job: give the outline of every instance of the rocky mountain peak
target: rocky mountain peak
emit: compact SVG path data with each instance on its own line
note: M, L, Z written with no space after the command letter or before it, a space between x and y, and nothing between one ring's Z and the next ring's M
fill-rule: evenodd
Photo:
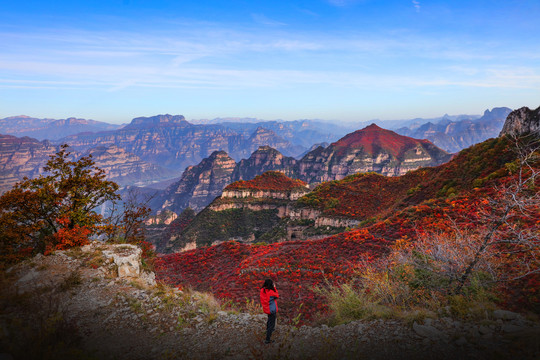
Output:
M345 153L355 149L363 148L364 152L369 155L374 155L381 149L385 150L395 157L398 157L400 153L415 146L420 142L429 142L425 140L418 140L400 135L392 131L381 128L375 124L371 124L365 128L347 135L333 144L332 145L339 154Z
M512 110L512 109L505 107L496 107L491 110L487 109L486 109L483 115L481 120L484 121L500 121L501 117L503 119L507 117Z
M228 153L222 150L217 150L219 151L214 151L209 157L210 160L213 161L220 159L226 158L228 161L230 158L228 154Z
M134 118L130 124L125 127L126 129L131 128L144 128L149 127L170 126L174 126L189 125L190 123L186 121L184 115L175 115L166 114L162 115L158 115L150 117L142 117Z
M510 135L521 135L531 133L536 133L540 137L540 106L534 110L532 110L527 107L522 107L522 108L515 110L510 113L506 119L505 123L501 132L499 136Z
M277 136L274 131L271 130L260 126L255 130L250 137L250 139L259 139L272 138L277 137Z

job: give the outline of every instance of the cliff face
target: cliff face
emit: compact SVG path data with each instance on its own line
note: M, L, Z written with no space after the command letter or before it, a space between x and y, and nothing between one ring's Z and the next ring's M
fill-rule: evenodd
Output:
M232 174L236 165L235 161L224 151L216 151L197 165L188 167L184 172L180 180L169 187L162 198L161 209L167 209L179 213L184 209L189 207L197 211L201 210L220 194L223 188L230 183Z
M305 149L296 147L276 135L272 131L259 127L248 138L236 132L220 125L194 125L188 122L180 115L157 115L159 116L135 118L128 126L118 130L106 132L73 135L61 140L81 151L100 145L119 147L138 156L143 160L161 165L179 171L190 165L196 164L216 151L225 151L232 157L236 159L245 158L261 145L269 145L286 152L300 153Z
M270 231L275 228L283 217L287 215L287 207L291 203L309 192L307 184L300 180L290 179L280 172L269 171L248 181L237 181L227 186L220 197L216 198L211 204L202 211L179 233L172 235L168 241L159 247L168 252L187 250L198 246L214 244L232 239L247 242L253 242L266 239Z
M418 127L402 128L396 130L397 133L419 139L427 139L437 146L449 152L457 152L472 145L497 136L504 123L507 115L513 110L503 107L485 111L482 117L475 119L464 119L457 121L442 118L440 122L435 123L429 122Z
M155 117L134 119L131 124L119 130L107 132L75 135L61 139L80 151L87 150L96 146L116 146L136 155L143 160L181 171L185 166L199 162L206 156L228 146L228 138L235 134L218 126L206 127L190 125L182 116L160 115Z
M35 139L27 137L18 138L10 135L0 135L0 193L7 191L17 182L21 180L25 177L33 178L42 173L42 168L48 160L50 155L56 154L58 148L47 141L39 141Z
M151 163L143 161L135 155L115 146L108 147L99 147L91 149L89 152L92 156L97 166L105 171L108 179L116 182L121 185L133 185L140 186L148 184L173 177L177 174L172 171Z
M500 136L507 135L521 135L531 133L538 134L536 135L540 136L540 107L534 110L532 110L527 107L523 107L510 113L507 118L500 134Z
M0 135L0 193L7 191L16 183L25 177L32 178L39 176L43 172L43 168L50 157L59 150L58 146L52 144L48 141L40 141L27 137L19 138L8 135ZM100 146L83 153L72 152L72 158L77 159L84 155L91 154L96 166L104 170L109 180L115 181L121 185L146 185L161 179L173 178L177 173L154 164L143 161L136 156L120 148L114 146L108 147Z
M248 159L242 159L237 165L232 175L232 181L245 180L249 180L267 171L279 170L289 176L292 175L293 169L297 162L294 158L285 156L275 149L269 146L261 146L254 152L251 155Z
M267 171L274 170L282 171L286 174L292 173L292 168L297 161L293 158L284 156L278 151L268 146L262 146L247 159L243 159L237 164L225 151L215 152L195 166L188 167L179 181L170 186L163 195L153 203L153 207L171 210L178 213L188 207L198 212L221 194L223 188L234 181L243 180L249 180Z
M397 176L420 167L435 166L450 160L451 155L435 146L427 140L418 140L399 135L391 131L383 129L374 124L363 129L354 132L325 148L320 147L305 155L298 163L295 170L296 176L310 183L318 183L326 181L342 179L346 176L361 172L374 172L389 176Z

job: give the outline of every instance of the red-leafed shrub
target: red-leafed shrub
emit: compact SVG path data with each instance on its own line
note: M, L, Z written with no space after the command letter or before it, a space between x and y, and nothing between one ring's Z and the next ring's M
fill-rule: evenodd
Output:
M534 152L528 162L517 159L508 139L490 140L462 152L449 163L433 169L421 169L398 178L385 178L375 174L356 175L340 181L322 184L304 205L322 208L329 214L361 218L369 216L379 217L371 225L320 240L287 242L261 246L228 242L215 246L159 257L156 263L157 277L173 285L189 285L198 290L209 290L219 297L242 303L247 299L257 300L258 290L265 278L273 278L281 295L280 310L292 318L300 309L306 320L318 312L327 310L326 300L315 288L355 282L367 265L397 259L398 255L409 260L401 263L396 260L378 273L370 275L371 279L386 279L390 274L384 272L393 269L403 278L395 280L412 289L410 303L417 305L423 301L451 301L452 296L467 296L481 290L493 291L509 305L518 303L533 306L540 293L538 275L540 210L538 191L540 180L538 160ZM490 281L504 280L503 285L495 288L484 282L487 273Z
M241 180L233 183L227 186L223 191L232 190L260 190L283 191L289 191L297 189L305 189L307 185L304 181L290 178L278 171L268 171L248 181Z

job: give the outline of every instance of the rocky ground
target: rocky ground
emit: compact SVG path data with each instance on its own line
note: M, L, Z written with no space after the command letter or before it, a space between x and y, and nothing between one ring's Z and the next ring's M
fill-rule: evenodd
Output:
M145 271L140 261L140 250L128 246L94 244L83 248L57 252L49 256L38 256L3 272L0 294L0 359L59 359L63 358L106 359L355 359L404 359L411 358L432 359L459 358L482 359L540 359L540 325L516 313L500 310L486 313L485 319L468 322L447 318L427 319L410 322L395 320L364 320L334 327L285 325L279 318L273 344L264 344L265 314L256 314L258 307L252 306L252 313L227 310L208 294L174 289L155 283L152 273Z

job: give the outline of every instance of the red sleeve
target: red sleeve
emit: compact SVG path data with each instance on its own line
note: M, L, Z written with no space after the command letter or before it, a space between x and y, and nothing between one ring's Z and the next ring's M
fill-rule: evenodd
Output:
M279 298L279 294L278 294L277 290L269 290L269 296L273 296L277 298Z

